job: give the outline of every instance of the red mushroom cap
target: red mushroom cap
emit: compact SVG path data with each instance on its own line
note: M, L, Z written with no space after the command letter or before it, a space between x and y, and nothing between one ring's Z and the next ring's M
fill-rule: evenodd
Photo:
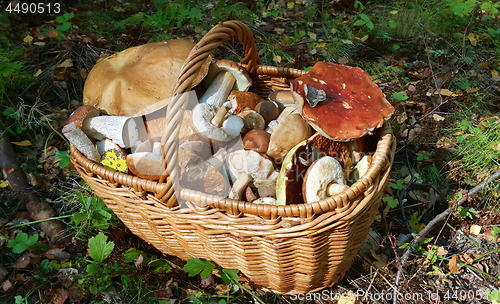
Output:
M329 139L340 141L347 141L361 137L367 134L371 134L373 130L382 126L383 122L393 114L395 108L385 99L381 90L361 68L353 67L324 62L317 62L308 73L292 81L292 91L295 102L305 120L317 131Z

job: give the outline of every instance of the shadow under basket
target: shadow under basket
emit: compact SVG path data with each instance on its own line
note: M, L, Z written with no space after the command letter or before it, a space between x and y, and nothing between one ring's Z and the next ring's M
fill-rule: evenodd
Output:
M395 151L395 142L390 125L386 123L366 140L373 145L372 164L367 172L345 192L311 204L276 206L255 204L207 194L184 188L174 194L174 185L169 177L163 182L147 180L107 169L89 160L75 148L71 146L71 160L84 180L132 232L165 254L176 256L184 260L195 258L210 259L225 269L238 269L253 283L281 294L314 292L333 285L341 279L352 265L367 235L382 200L384 186L389 174ZM304 71L279 67L261 66L251 31L243 23L236 21L227 21L216 26L202 38L189 55L180 74L175 93L183 93L188 90L192 76L211 52L230 36L237 36L243 45L246 56L241 62L253 79L254 83L251 89L266 97L271 90L287 88L290 80L302 75ZM174 155L165 159L168 173L173 160L177 160L178 143L169 144L181 125L174 122L162 140L164 155ZM167 119L181 119L175 113L178 109L174 104L167 112ZM176 204L176 195L186 201L182 208Z

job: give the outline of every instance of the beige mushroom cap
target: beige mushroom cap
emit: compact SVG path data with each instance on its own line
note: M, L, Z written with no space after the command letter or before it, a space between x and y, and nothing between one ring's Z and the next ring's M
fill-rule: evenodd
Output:
M304 201L307 203L312 203L343 191L348 188L345 181L343 169L339 162L334 157L325 156L315 161L308 169L305 176L302 189Z
M83 104L92 105L110 115L123 116L135 116L143 110L147 108L149 113L164 106L164 104L158 102L173 96L173 91L182 66L191 50L195 45L187 40L168 40L130 48L104 59L99 60L89 74L84 87ZM191 87L195 86L201 81L208 71L210 56L201 68Z

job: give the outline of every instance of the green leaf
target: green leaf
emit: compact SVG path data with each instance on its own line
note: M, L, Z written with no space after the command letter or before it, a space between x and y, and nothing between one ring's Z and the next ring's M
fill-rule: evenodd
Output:
M393 20L389 20L389 24L388 22L389 27L394 28L396 28L397 24L397 22Z
M190 276L194 276L200 273L200 277L204 278L209 276L215 268L215 264L213 263L214 262L201 260L197 258L191 258L193 259L189 259L183 269L184 271L188 272L189 277Z
M71 163L70 158L64 158L59 161L59 166L61 169L67 167L70 163L70 161Z
M86 268L86 271L89 276L92 276L98 273L99 269L99 265L92 263L90 264L88 264Z
M395 43L394 45L393 43L393 49L397 50L400 49L400 44Z
M61 25L56 27L56 30L60 32L66 31L70 29L71 27L71 23L67 22L65 22Z
M391 182L390 187L394 189L400 190L405 188L404 181L401 179L399 179L395 182L397 183L392 183Z
M70 156L70 153L67 151L57 151L55 155L57 158L61 159L68 158L69 160Z
M134 262L135 258L141 254L143 254L143 251L138 250L135 248L131 248L121 254L121 256L125 259L126 263L129 263Z
M27 241L27 245L30 246L34 245L38 240L39 236L38 234L33 234L33 235L29 237Z
M239 281L238 272L240 271L237 269L221 269L221 271L219 273L221 277L221 278L227 286L228 285L232 283L231 277L235 282Z
M26 244L22 243L17 243L17 245L16 243L12 249L12 252L18 254L24 252L26 249L27 251L28 246Z
M15 239L17 242L27 244L28 242L28 235L25 233L21 233L17 234Z
M202 11L199 9L195 8L191 8L191 10L189 12L189 17L190 19L201 20L203 17Z
M399 101L407 100L409 98L406 93L399 92L395 92L390 96Z
M87 218L88 214L86 213L79 213L77 212L72 214L71 219L75 224L75 225L79 225L83 219Z
M54 268L50 265L50 261L48 259L44 259L41 263L40 265L40 269L42 273L44 272L48 272L53 270Z
M98 263L100 263L110 255L114 247L114 242L107 242L107 236L101 232L96 236L89 239L89 253L92 259Z
M365 21L360 19L360 20L355 21L353 24L353 26L358 26L365 25L366 22Z
M65 21L67 21L72 18L74 17L74 13L72 12L68 13L65 13L64 16Z
M63 16L59 16L55 18L56 22L60 23L64 23L66 21L64 17Z
M394 208L398 206L399 202L399 200L392 197L385 197L384 196L383 201L387 202L390 207L390 208Z

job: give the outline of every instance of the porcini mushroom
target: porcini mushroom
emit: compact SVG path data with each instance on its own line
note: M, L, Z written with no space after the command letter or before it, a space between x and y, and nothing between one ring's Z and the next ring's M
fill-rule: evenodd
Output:
M289 114L281 121L271 135L267 155L279 162L285 157L289 150L302 141L308 139L312 135L312 131L308 123L298 114Z
M98 151L92 142L88 137L75 123L76 122L71 122L63 127L62 132L63 134L76 148L79 151L84 155L90 160L99 163L101 157Z
M227 60L219 60L210 65L209 73L207 76L207 81L210 81L210 84L199 101L201 103L206 103L219 108L227 99L232 90L245 91L248 89L252 82L246 70L233 61Z
M230 135L218 124L222 122L220 121L213 121L214 117L216 117L217 112L217 108L208 104L204 103L200 103L193 109L192 113L192 117L190 121L188 119L186 122L191 124L191 128L194 132L198 134L201 139L207 142L211 142L216 145L223 145L227 143L235 137ZM216 125L212 122L214 122L218 125Z
M94 106L84 105L76 109L70 116L68 120L68 124L74 122L77 127L81 128L83 132L89 136L98 140L102 140L108 138L120 146L126 148L132 147L138 139L139 135L135 121L129 117L119 116L99 116L99 111Z
M96 116L84 120L82 126L82 130L89 136L99 140L106 138L110 139L121 147L126 148L132 147L139 138L139 134L135 120L129 117L121 116Z
M346 184L342 167L336 159L332 157L326 156L315 161L308 169L305 176L302 188L303 196L305 203L312 203L342 192L349 188Z
M228 166L231 173L237 179L241 173L249 174L253 179L253 184L258 188L262 186L267 186L271 184L274 184L277 178L278 174L272 161L256 152L248 150L238 150L229 154L228 159Z
M246 109L254 110L257 105L264 99L257 94L252 92L244 91L239 91L233 90L227 99L232 105L231 111L236 115L237 115Z
M318 132L330 139L341 141L347 141L361 137L367 134L371 134L376 128L380 128L385 120L393 114L394 108L385 98L379 87L375 84L363 70L359 68L323 62L317 62L310 71L292 82L292 94L298 109L306 121Z
M203 158L208 155L211 155L209 146L205 144L196 143L196 144L187 142L179 147L180 184L185 187L194 190L200 191L211 194L224 196L226 193L227 184L225 176L219 172L217 167L212 164L211 159L208 160ZM203 144L207 149L202 148Z
M279 112L278 105L272 101L268 100L266 100L261 102L255 107L255 111L261 115L264 119L266 125L271 121L275 119L279 116Z
M151 152L140 152L127 155L126 160L129 171L135 175L141 178L152 180L157 180L165 174L165 166L163 162L161 157Z
M185 40L169 40L132 47L101 60L93 67L86 80L84 88L83 103L87 105L92 105L110 115L130 117L150 113L164 106L160 101L173 96L173 91L182 66L195 44ZM201 65L194 77L190 88L194 87L205 77L211 60L210 56ZM148 113L142 111L148 109Z
M245 134L242 140L242 145L245 150L252 150L259 153L266 153L268 149L269 144L271 135L267 132L263 130L251 130Z

